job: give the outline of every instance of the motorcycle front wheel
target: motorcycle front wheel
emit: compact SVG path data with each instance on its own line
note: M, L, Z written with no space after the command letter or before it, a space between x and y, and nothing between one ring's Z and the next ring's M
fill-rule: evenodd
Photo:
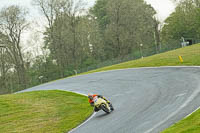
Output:
M100 106L103 111L107 113L110 113L110 111L106 106L105 104L101 104L101 106Z

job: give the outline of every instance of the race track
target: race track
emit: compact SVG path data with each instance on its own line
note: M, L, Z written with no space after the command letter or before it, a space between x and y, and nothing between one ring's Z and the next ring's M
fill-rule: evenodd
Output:
M72 132L73 133L87 133L91 132L100 133L157 133L161 131L190 114L200 106L200 67L162 67L160 68L148 68L132 69L118 70L96 73L68 78L45 84L25 90L23 91L43 90L58 89L82 93L86 94L91 93L95 93L103 95L110 100L115 108L115 111L108 115L101 111L96 114L86 123Z

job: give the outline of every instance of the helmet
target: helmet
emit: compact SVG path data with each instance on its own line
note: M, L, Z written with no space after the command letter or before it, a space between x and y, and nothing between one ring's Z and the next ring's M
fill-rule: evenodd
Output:
M88 94L88 97L91 101L93 98L94 97L90 94Z

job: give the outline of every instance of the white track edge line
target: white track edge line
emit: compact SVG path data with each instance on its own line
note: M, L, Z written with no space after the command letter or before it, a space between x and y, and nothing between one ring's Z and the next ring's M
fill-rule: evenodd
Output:
M132 70L143 69L149 69L164 68L200 68L200 66L161 66L157 67L145 67L129 68L122 69L108 70L98 72L90 73L89 74L100 73L108 72L113 71L127 70L131 70L134 69ZM96 113L94 112L86 121L77 127L68 132L69 133L71 133L75 130L79 128L91 119L93 118ZM70 78L78 77L80 76L89 75L87 74L82 74L84 75L77 75L77 76L75 75L71 77L68 77L61 79L56 80L56 81L65 79ZM86 96L88 95L82 93L70 91L67 92L71 92ZM198 108L193 112L187 116L185 118L189 116L200 108L200 107ZM49 82L47 83L43 83L46 84L51 83ZM65 89L64 91L66 91Z
M94 112L88 119L77 127L68 132L69 133L71 133L79 128L85 124L91 119L95 116L96 112Z
M200 93L200 87L198 87L197 90L195 90L189 98L175 111L168 116L165 118L167 119L165 119L152 127L152 128L146 131L145 133L150 133L156 128L164 123L168 120L175 115L185 107ZM199 109L200 107L197 108L197 109L190 114L183 118L186 118Z
M198 108L191 113L189 114L185 117L184 118L184 119L188 117L198 110L200 109L200 105Z
M131 69L135 70L140 69L149 69L164 68L200 68L200 66L160 66L158 67L146 67L132 68L121 69L109 70L97 72L93 72L96 73L102 73L112 71L128 70L133 70ZM93 118L96 113L92 113L94 114L83 123L77 127L71 130L69 133L71 133L75 130L79 128L86 123L92 118ZM185 117L183 118L187 118L188 117L193 113L199 109L200 109L200 105L197 109ZM78 76L76 77L80 76L88 75L88 74L84 74L82 75L76 75ZM85 96L88 96L82 93L77 93ZM145 132L147 133L153 129L153 128L147 131ZM74 78L75 76L73 77L68 77L70 78ZM92 73L88 73L90 74L94 74ZM72 90L71 92L73 92ZM74 93L76 93L75 91Z
M79 75L71 77L68 78L72 78L86 75L97 73L101 73L113 71L129 70L133 70L144 69L149 69L164 68L200 68L200 66L161 66L157 67L145 67L131 68L120 69L110 70L103 71L91 73L87 74ZM69 133L70 133L79 128L91 119L96 113L94 113L91 117L91 118L90 118L76 128L72 129ZM199 109L200 109L200 107L198 108L190 114L183 118L186 118ZM147 133L153 129L149 129L149 130L144 133ZM87 96L85 94L79 93L77 93L83 95ZM71 92L73 92L72 90ZM76 93L75 91L74 93Z
M79 128L85 124L95 116L96 112L92 112L94 113L86 120L81 124L78 126L69 131L68 133L71 133ZM67 91L70 92L78 94L85 96L88 96L86 94L78 92L71 91Z

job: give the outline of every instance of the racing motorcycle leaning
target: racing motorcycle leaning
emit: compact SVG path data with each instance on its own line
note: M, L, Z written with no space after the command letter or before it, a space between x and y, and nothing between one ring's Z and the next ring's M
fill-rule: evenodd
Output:
M105 100L101 98L95 97L94 100L94 106L100 110L102 110L107 113L109 113L114 110L114 109L111 103L108 104Z

